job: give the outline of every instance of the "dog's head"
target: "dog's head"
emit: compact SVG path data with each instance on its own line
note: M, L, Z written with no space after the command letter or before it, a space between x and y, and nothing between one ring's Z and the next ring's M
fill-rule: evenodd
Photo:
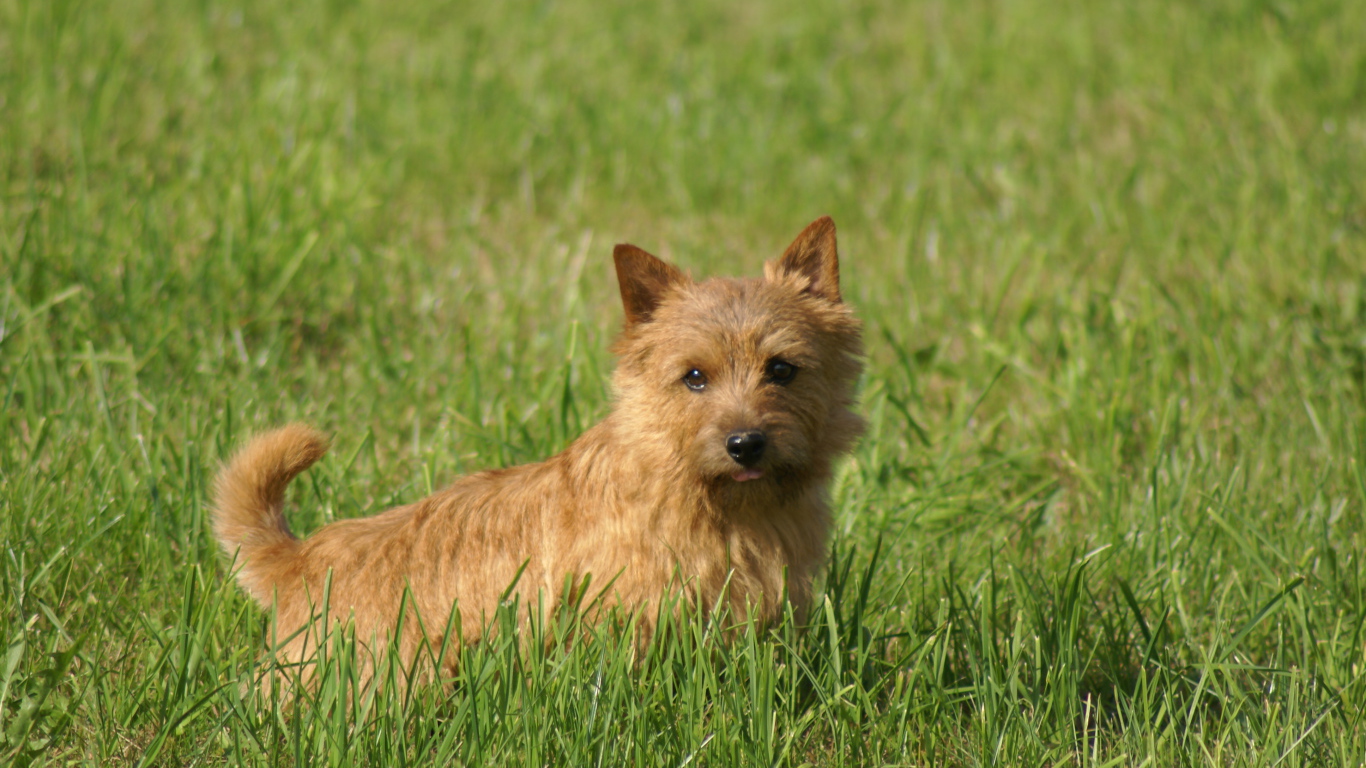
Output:
M618 425L645 455L661 462L660 471L680 470L718 486L799 490L807 481L827 477L833 459L847 450L863 428L861 419L850 410L862 362L861 326L840 295L835 225L827 216L810 224L777 261L766 263L763 278L693 280L673 266L632 245L617 245L614 255L627 324L615 347L620 360L615 377Z

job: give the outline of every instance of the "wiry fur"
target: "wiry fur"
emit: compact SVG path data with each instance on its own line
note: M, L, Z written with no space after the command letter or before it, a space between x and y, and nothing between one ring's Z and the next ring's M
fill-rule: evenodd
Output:
M554 609L567 581L592 576L593 592L607 584L602 604L637 611L645 632L662 595L676 589L705 609L725 591L731 607L769 621L778 616L784 591L799 608L808 601L812 576L824 557L830 523L826 495L833 461L848 450L863 426L851 409L861 365L860 325L840 296L834 224L827 216L811 224L760 279L711 279L700 283L632 245L617 246L615 257L627 323L614 348L619 360L614 376L615 408L561 453L543 462L473 474L420 501L367 518L333 522L302 541L291 535L282 513L287 482L322 456L328 443L310 428L295 424L254 438L222 471L216 485L214 531L228 554L237 556L239 582L264 607L276 606L278 637L296 636L281 652L297 662L311 654L307 629L315 620L330 572L330 619L353 617L358 637L382 645L398 623L405 586L434 646L454 608L467 636L476 636L523 565L515 590L524 605ZM749 480L726 450L726 438L737 430L761 430L769 441ZM405 619L399 649L406 660L424 638L417 622ZM775 383L765 369L779 359L796 366L797 374L786 384ZM706 388L695 392L682 381L693 368L705 374Z

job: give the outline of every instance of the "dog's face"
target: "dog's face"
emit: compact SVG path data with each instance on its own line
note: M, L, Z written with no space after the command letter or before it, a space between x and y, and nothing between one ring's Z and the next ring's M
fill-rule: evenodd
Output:
M616 263L628 324L616 347L620 359L616 377L618 421L647 454L659 457L661 471L681 471L721 488L751 489L794 488L828 473L831 460L848 449L861 430L862 421L850 411L862 353L859 323L840 298L834 225L827 217L810 225L779 260L766 265L764 279L714 279L695 284L675 268L632 246L617 246Z

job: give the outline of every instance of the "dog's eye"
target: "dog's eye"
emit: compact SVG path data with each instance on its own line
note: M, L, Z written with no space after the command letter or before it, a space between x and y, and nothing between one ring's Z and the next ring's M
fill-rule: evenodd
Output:
M707 382L706 376L698 369L695 368L688 371L685 375L682 380L687 387L695 391L701 391L705 389Z
M791 382L798 371L797 367L783 360L776 359L769 362L766 369L766 375L769 381L781 385L785 385Z

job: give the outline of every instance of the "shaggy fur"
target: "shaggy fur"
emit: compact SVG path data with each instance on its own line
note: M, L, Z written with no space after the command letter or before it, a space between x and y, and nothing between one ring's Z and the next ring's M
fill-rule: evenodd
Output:
M661 597L676 590L704 609L724 595L733 609L766 622L778 617L785 593L800 610L809 598L811 580L825 553L830 522L826 491L834 460L847 451L863 427L851 409L862 356L860 324L841 299L834 222L826 216L808 226L778 261L765 264L764 278L692 281L683 272L632 245L617 245L614 256L627 321L617 344L613 411L561 453L543 462L473 474L422 500L371 517L333 522L302 541L291 534L282 512L288 482L324 455L328 441L310 428L295 424L254 438L218 476L213 528L226 553L237 558L239 583L265 608L275 605L278 637L294 635L281 654L298 663L310 655L325 585L330 575L329 619L354 621L357 636L382 648L399 623L405 587L423 623L404 619L399 651L408 660L424 638L437 646L453 609L470 640L477 638L511 583L522 605L554 610L566 587L591 575L597 604L636 612L646 635Z

